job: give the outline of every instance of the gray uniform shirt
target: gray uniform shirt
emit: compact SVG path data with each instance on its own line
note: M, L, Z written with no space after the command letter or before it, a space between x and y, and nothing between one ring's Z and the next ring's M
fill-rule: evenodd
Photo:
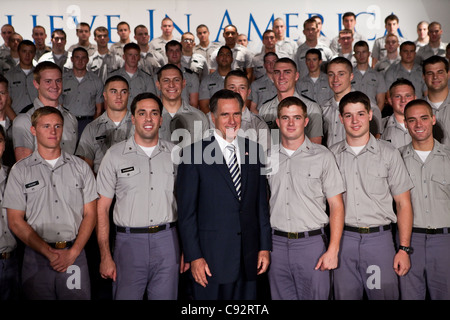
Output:
M25 220L45 242L70 241L76 239L84 214L84 205L98 198L95 181L92 171L86 162L75 156L62 151L60 157L54 167L50 165L36 152L16 163L11 170L5 192L4 201L4 207L21 211L25 211Z
M333 97L334 94L330 87L328 81L328 77L326 73L321 72L315 83L309 75L306 75L300 78L299 79L296 84L296 90L301 94L306 96L311 99L315 101L322 107L329 99Z
M380 138L393 144L394 148L399 148L411 142L411 137L407 129L400 124L399 124L394 115L390 116L382 119L383 124L382 125L382 133Z
M253 68L253 62L252 64L254 54L248 49L240 44L236 44L234 48L231 49L233 54L232 70L236 70L239 69L244 71L248 68ZM217 70L217 64L216 57L218 53L219 49L218 47L211 55L211 69Z
M434 107L434 105L430 102L428 97L425 99L432 105L433 112L436 118L436 123L433 128L433 133L435 138L441 143L445 145L450 149L450 94L448 94L446 100L442 103L438 109Z
M424 97L424 93L427 89L426 85L423 79L422 67L416 63L411 70L406 70L404 66L399 62L389 67L385 74L386 89L390 87L398 78L403 78L408 80L412 82L414 86L417 99L421 99Z
M21 147L27 148L33 151L37 148L36 137L32 135L30 130L31 126L31 117L35 110L45 105L37 98L33 101L33 107L25 113L19 113L13 122L12 133L14 148ZM61 148L66 152L70 154L74 154L78 138L78 122L74 115L73 115L66 109L59 105L57 108L62 113L64 120L63 133L61 143Z
M199 88L199 100L208 100L212 97L214 93L224 88L224 77L221 76L218 72L219 71L214 71L214 72L210 74L201 80Z
M319 105L308 98L301 96L296 92L292 95L302 100L306 104L307 108L307 114L309 119L309 123L305 129L305 133L309 138L316 137L322 137L323 135L322 115L322 111ZM277 127L276 123L278 103L279 104L278 96L276 96L273 99L263 104L259 110L259 114L266 122L270 129L273 129Z
M80 82L73 73L73 69L68 71L63 74L63 90L60 99L61 104L75 116L94 116L96 111L96 104L104 102L103 93L103 83L98 76L88 70Z
M125 66L119 69L112 72L107 76L119 75L125 78L129 85L129 94L127 106L128 110L130 110L130 107L133 100L138 94L145 92L149 92L157 94L156 87L152 76L145 72L140 69L137 69L136 74L135 72L131 78L125 70Z
M162 124L159 130L159 138L171 142L171 138L172 134L171 129L171 122L175 116L184 116L181 114L187 114L186 118L189 122L187 127L185 128L190 134L191 142L195 142L201 140L205 132L209 130L209 123L208 119L204 113L198 109L191 106L185 101L183 99L182 104L173 117L167 110L165 107L162 112L163 120ZM193 122L201 121L200 125ZM195 128L199 128L201 130L195 130Z
M25 107L32 103L38 95L37 89L34 87L33 80L34 79L33 74L34 66L27 75L19 66L15 66L4 75L8 81L9 96L10 95L12 102L11 107L17 115Z
M113 214L114 223L119 226L128 227L144 227L158 225L177 221L177 211L175 195L175 185L177 169L171 157L171 152L174 145L170 142L159 140L150 157L137 145L134 136L113 146L105 154L97 176L97 186L99 194L112 199L116 195L116 201Z
M450 227L450 149L441 144L436 139L431 152L424 163L414 149L411 143L401 148L400 151L407 169L414 184L414 188L411 191L411 198L414 215L413 226L423 228L435 228Z
M354 90L363 92L374 102L376 103L376 98L377 94L382 93L386 93L387 89L386 85L385 80L382 74L369 67L365 72L364 75L361 72L357 67L354 67L353 70L354 77L351 83Z
M251 91L249 99L257 105L258 110L261 106L261 105L275 97L277 94L277 90L275 86L273 81L265 73L265 75L251 83Z
M110 52L104 55L100 55L97 50L93 55L89 57L89 62L87 66L87 69L97 75L101 79L104 84L107 79L108 74L117 69L121 68L124 63L123 59L119 56Z
M343 196L345 208L345 224L356 227L371 227L385 225L392 223L396 223L397 219L396 215L393 210L393 196L401 194L409 190L413 187L411 180L398 150L394 148L391 144L385 141L376 139L371 134L369 141L357 156L345 140L344 140L330 147L330 149L335 155L338 166L345 183L346 191Z
M306 136L304 143L290 156L280 144L272 151L269 158L268 179L271 193L270 202L270 219L272 228L287 232L300 232L318 229L326 226L329 222L329 218L326 212L326 199L332 197L345 191L344 184L333 154L324 146L312 143Z
M87 125L83 131L78 144L77 149L75 154L88 159L93 160L94 164L93 169L96 174L101 162L108 149L113 145L127 139L134 134L134 127L132 123L130 110L127 113L120 123L117 126L108 116L106 111L100 116Z

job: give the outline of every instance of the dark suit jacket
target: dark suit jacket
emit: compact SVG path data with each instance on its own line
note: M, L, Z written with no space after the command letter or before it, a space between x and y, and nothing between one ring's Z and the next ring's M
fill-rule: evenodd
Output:
M182 162L178 167L177 182L177 196L179 229L185 261L189 262L203 257L209 266L212 276L208 281L216 283L230 283L237 280L242 264L246 280L256 280L257 270L257 258L259 250L271 250L271 232L267 199L266 178L261 172L262 166L260 159L265 156L261 146L249 140L238 137L241 161L241 202L239 200L226 163L217 141L213 136L186 147L183 151Z

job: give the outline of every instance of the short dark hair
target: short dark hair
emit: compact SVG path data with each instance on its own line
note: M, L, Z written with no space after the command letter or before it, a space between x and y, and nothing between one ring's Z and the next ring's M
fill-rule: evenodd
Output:
M134 98L130 106L130 111L132 115L135 115L136 107L138 102L142 100L149 99L155 100L157 103L159 107L160 115L162 115L163 108L163 104L159 97L154 94L150 92L143 92L134 97Z
M367 42L363 40L360 40L358 41L354 44L353 49L355 50L356 47L365 47L369 49L369 46Z
M389 92L392 96L392 92L395 87L402 85L406 85L412 88L415 93L415 88L413 84L410 80L403 78L399 78L393 82L389 88Z
M236 99L238 100L240 109L242 110L244 105L244 102L240 94L231 90L226 89L222 89L213 94L213 95L210 100L210 112L216 115L218 105L218 101L221 99Z
M422 99L416 99L407 103L406 107L405 105L404 112L405 118L406 120L406 112L411 108L418 105L422 105L426 107L428 109L430 116L433 116L433 110L430 104L426 100Z
M247 87L250 88L250 82L245 71L238 69L234 70L232 70L228 72L224 80L224 86L229 78L229 77L234 76L242 78L245 78L247 82Z
M24 46L29 46L33 47L34 51L36 51L36 47L34 43L30 40L24 40L20 42L18 46L18 51L20 51L21 47Z
M169 47L171 47L175 46L179 47L180 50L182 50L182 46L180 42L176 40L171 40L165 44L165 51L167 52Z
M81 47L78 47L74 48L72 52L72 56L77 52L79 51L84 53L88 58L89 56L88 52L85 48Z
M124 53L129 50L134 49L138 51L139 53L141 50L138 44L133 42L129 42L131 43L128 43L124 46L123 51Z
M322 60L322 54L320 50L316 48L314 48L307 50L307 51L305 55L305 57L309 54L314 54L318 56L319 60Z
M307 107L305 103L300 99L299 98L294 96L284 98L278 105L277 110L277 115L278 119L280 117L281 109L286 108L293 105L301 107L302 110L306 118L307 116Z
M127 80L122 76L118 75L114 75L110 77L105 81L104 87L104 91L105 91L109 83L113 82L118 81L126 83L128 90L129 88L129 84Z
M339 107L339 112L342 116L344 108L347 104L353 103L351 104L362 103L368 113L371 109L371 104L370 100L366 94L360 91L352 91L348 93L340 100Z
M168 63L161 67L157 72L157 77L158 81L160 80L162 72L166 70L177 70L180 74L182 78L184 78L182 70L177 66L173 64Z
M422 69L424 76L425 74L425 69L427 65L432 64L440 63L440 62L444 63L445 69L448 74L449 68L449 61L444 57L435 55L428 58L423 61Z
M414 46L412 47L416 48L416 44L412 41L408 41L410 40L406 41L405 41L400 44L400 51L406 46Z
M330 61L328 62L327 67L327 72L329 67L329 66L335 64L342 64L346 65L349 72L352 73L353 71L353 67L351 61L344 57L335 57Z
M0 74L0 84L3 83L6 85L6 89L8 90L9 81L8 80L5 76Z

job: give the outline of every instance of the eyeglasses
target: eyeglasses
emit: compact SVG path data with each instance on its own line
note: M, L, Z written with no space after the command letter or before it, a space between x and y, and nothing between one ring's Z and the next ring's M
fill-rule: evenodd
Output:
M186 43L194 43L194 40L190 39L183 39L182 41Z

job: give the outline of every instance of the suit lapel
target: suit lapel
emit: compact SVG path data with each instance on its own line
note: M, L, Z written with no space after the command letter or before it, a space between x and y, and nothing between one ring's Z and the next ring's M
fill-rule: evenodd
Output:
M223 177L226 183L237 199L238 199L238 196L235 187L231 178L231 175L226 162L223 154L218 143L213 136L212 139L211 144L215 144L210 146L210 147L214 147L212 149L212 153L213 159L217 159L217 163L215 163L214 167L218 170ZM220 153L216 155L215 152ZM223 160L222 161L221 163L219 159Z

